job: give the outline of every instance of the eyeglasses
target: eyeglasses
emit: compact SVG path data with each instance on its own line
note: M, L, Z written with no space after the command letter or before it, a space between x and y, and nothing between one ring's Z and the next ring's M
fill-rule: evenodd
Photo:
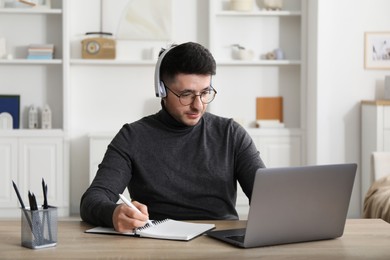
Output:
M206 90L202 91L200 94L196 94L192 91L186 91L180 94L180 95L174 92L169 88L166 85L165 88L172 92L175 96L179 98L179 102L184 106L187 106L192 104L197 96L199 96L201 101L203 104L207 104L211 103L214 99L216 94L217 94L217 91L211 86Z

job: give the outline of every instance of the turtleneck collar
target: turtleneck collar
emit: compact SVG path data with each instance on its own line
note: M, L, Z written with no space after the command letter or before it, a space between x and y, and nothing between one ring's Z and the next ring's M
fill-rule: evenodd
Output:
M176 130L190 130L199 125L200 125L203 118L199 121L197 125L193 126L189 126L182 123L176 120L167 110L164 104L163 100L161 100L161 105L162 109L157 113L157 118L165 125L169 128L172 128Z

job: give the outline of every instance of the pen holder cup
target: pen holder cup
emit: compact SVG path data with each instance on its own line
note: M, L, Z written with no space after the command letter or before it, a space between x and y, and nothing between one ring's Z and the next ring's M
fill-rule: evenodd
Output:
M21 212L21 242L22 246L33 249L37 249L51 247L56 246L57 242L57 208L51 206L47 209L40 209L36 210L22 209Z

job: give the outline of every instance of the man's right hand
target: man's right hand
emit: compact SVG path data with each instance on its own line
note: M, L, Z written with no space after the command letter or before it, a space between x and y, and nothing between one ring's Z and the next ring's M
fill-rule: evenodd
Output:
M125 204L119 204L115 209L112 217L115 230L119 232L131 232L135 228L141 227L145 225L148 219L148 213L147 206L136 201L132 201L133 205L138 208L141 213L138 212Z

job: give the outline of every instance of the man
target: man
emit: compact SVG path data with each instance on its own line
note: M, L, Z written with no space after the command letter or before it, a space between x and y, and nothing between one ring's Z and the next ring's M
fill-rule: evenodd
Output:
M217 91L212 85L212 77L216 72L215 60L207 49L196 43L189 42L166 49L161 55L156 66L156 95L162 97L162 108L159 112L129 124L125 124L109 145L105 155L94 180L82 197L80 208L82 219L92 224L113 227L118 231L122 232L143 226L148 219L161 219L170 218L179 220L214 219L238 219L235 207L237 180L248 198L251 197L255 171L264 165L252 140L245 130L233 120L220 117L206 112L207 105L214 100ZM120 193L128 187L133 203L139 210L139 212L124 204L116 204Z

